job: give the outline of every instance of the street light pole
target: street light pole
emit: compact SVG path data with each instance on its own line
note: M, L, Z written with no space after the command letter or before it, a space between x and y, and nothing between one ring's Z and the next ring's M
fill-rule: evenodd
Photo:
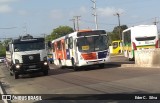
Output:
M119 27L118 26L119 30L119 37L121 41L122 39L121 35L121 31L120 18L120 14L119 13L115 13L117 14L113 14L118 17L118 21Z
M118 12L115 14L114 15L118 17L118 21L119 27L118 26L119 30L119 34L120 42L121 50L121 54L123 52L122 49L123 45L122 47L122 40L121 29L120 18L120 14Z

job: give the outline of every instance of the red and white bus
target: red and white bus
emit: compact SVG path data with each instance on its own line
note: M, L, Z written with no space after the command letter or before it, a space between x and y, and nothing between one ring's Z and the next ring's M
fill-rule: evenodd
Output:
M52 41L53 53L54 62L56 65L63 66L70 66L74 67L75 70L77 70L77 67L92 65L99 65L100 67L104 67L104 64L110 61L109 42L109 38L105 30L80 30L82 31L77 31L69 34L65 36L59 38Z

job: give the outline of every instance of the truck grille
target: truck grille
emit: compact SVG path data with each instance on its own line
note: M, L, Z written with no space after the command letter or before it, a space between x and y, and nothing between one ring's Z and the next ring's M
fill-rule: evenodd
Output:
M22 55L22 57L23 63L28 64L29 63L33 63L40 62L40 54L32 54L30 55Z

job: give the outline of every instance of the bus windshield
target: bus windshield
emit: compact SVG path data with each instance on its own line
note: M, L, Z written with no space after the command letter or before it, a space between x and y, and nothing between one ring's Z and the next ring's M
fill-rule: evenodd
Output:
M108 40L109 39L108 36L104 35L99 35L101 36L97 36L83 37L77 39L78 46L77 44L79 52L89 52L102 51L108 49L109 45Z
M26 51L39 50L45 49L45 45L44 42L35 42L33 43L29 42L31 43L19 43L14 45L14 50L15 52Z

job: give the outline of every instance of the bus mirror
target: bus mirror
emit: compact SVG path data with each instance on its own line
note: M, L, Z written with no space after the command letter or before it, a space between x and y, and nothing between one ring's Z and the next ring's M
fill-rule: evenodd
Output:
M76 46L79 46L79 42L78 43L77 41Z
M48 47L51 48L51 41L48 41Z

